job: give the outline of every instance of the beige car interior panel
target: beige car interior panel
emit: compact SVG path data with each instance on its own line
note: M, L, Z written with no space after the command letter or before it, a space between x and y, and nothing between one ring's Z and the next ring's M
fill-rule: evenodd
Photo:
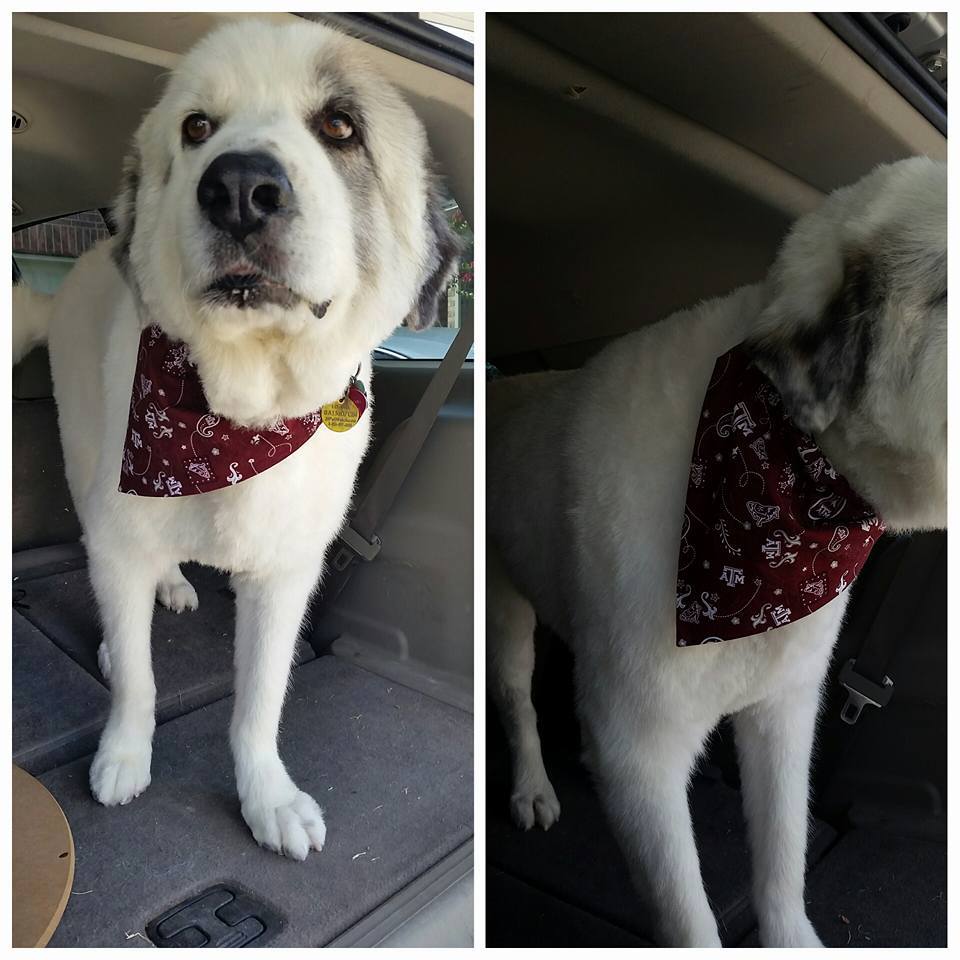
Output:
M488 68L514 73L516 78L554 99L565 101L572 109L593 114L615 123L650 143L675 153L696 166L703 167L721 176L737 189L755 193L759 199L795 215L815 206L821 196L818 192L734 141L688 119L680 113L663 107L634 88L606 77L603 73L514 30L491 30L488 52Z
M491 358L534 351L547 366L576 366L607 339L661 318L672 311L761 278L791 220L817 204L823 193L859 178L877 164L916 153L945 158L947 140L812 14L753 14L521 14L487 17L488 105L488 354Z
M13 14L13 107L27 117L29 128L13 138L14 199L24 211L14 218L14 226L78 209L109 204L117 187L122 159L143 112L159 98L165 73L197 39L221 21L254 16L249 14L141 13L53 13L41 15ZM400 88L424 122L438 163L467 218L472 220L473 88L469 83L368 44L365 54ZM293 14L257 14L258 18L276 21L297 20ZM18 177L20 171L30 171L30 177Z

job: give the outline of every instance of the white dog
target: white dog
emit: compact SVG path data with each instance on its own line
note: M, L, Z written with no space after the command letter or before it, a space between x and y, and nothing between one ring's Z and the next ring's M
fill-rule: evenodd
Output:
M678 590L678 556L686 544L685 493L696 484L691 455L708 384L718 358L739 343L777 389L797 428L812 433L831 463L818 460L818 470L838 471L893 532L943 528L946 524L946 168L922 157L879 168L860 182L837 192L793 227L766 281L677 314L610 344L580 371L523 376L491 383L488 404L488 644L490 689L503 719L513 757L512 813L519 826L549 828L560 814L558 801L544 768L530 693L536 617L571 644L586 759L635 881L648 887L658 911L659 939L669 945L718 946L718 929L702 884L687 800L688 777L709 734L724 714L733 716L753 860L753 887L761 941L768 946L818 946L803 900L809 765L822 683L847 602L841 581L816 610L765 635L756 632L773 624L742 626L740 637L685 649L676 643L684 600ZM696 612L709 627L719 621L714 598L724 596L726 570ZM866 544L876 520L854 530ZM777 515L755 506L758 525Z
M192 560L230 571L236 595L235 700L231 736L242 813L258 843L297 860L322 847L326 830L318 803L297 788L277 752L278 724L297 634L329 545L342 525L369 436L370 414L363 412L372 348L406 318L413 328L432 323L457 250L441 211L423 127L397 92L364 61L358 43L313 23L275 26L250 22L225 26L206 37L183 59L137 133L116 210L118 234L80 260L52 304L22 288L15 295L15 359L41 339L48 339L68 481L79 516L104 632L100 661L113 689L111 713L90 771L92 793L102 804L127 804L149 785L155 697L149 646L154 598L176 611L197 607L197 595L178 565ZM181 411L162 379L205 397L206 408Z

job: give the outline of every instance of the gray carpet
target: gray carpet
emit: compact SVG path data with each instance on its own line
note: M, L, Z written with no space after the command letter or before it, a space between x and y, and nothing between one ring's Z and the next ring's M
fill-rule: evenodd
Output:
M109 709L109 692L104 686L62 653L60 649L19 613L13 611L12 693L13 697L13 761L32 774L37 775L94 749Z
M297 783L317 798L325 811L328 833L325 850L298 864L258 848L243 823L235 793L227 736L231 699L223 700L158 727L155 739L152 786L129 806L106 809L90 798L87 782L89 757L60 768L40 778L64 807L77 844L77 862L73 893L51 946L149 946L142 936L146 923L180 901L218 882L235 882L282 914L287 924L271 946L321 946L336 937L473 836L472 716L332 657L323 657L298 667L285 709L281 751Z
M592 949L610 947L653 947L652 943L571 904L545 892L489 865L487 870L486 923L487 945L494 947L508 945L514 948L539 947Z
M808 877L806 891L809 915L825 945L859 947L947 947L946 844L900 835L885 828L851 829Z
M234 612L234 603L226 575L207 567L191 564L184 567L184 573L197 590L200 602L197 611L176 614L156 605L152 637L154 671L157 688L157 717L160 722L182 715L197 707L211 703L228 694L232 688ZM96 606L86 568L34 579L19 580L16 585L22 613L74 661L94 677L100 678L97 655L101 634ZM314 657L309 644L300 640L296 659L301 663Z

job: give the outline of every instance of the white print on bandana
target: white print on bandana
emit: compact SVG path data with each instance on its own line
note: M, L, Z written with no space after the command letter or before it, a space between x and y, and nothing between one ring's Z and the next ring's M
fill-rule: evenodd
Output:
M180 497L231 487L279 463L310 439L324 422L322 410L310 412L299 418L278 418L258 429L243 427L227 421L209 409L196 368L190 361L186 344L168 339L157 326L142 331L132 389L127 434L122 458L119 490L123 493L143 496ZM351 377L345 396L353 405L357 420L367 405L362 387Z
M859 571L884 527L873 511L837 473L812 438L793 425L775 388L754 365L745 349L735 348L717 360L694 436L686 500L680 528L676 606L677 645L686 646L722 641L782 628L807 616L848 587Z

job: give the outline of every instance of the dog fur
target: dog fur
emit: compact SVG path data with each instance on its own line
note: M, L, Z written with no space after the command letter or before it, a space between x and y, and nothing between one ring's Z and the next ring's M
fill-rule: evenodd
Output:
M676 584L680 531L695 427L715 358L744 340L801 427L812 430L828 457L896 533L946 527L946 167L923 157L881 167L856 184L836 192L792 228L766 281L678 313L610 344L579 371L530 375L492 382L488 393L487 584L488 683L510 743L513 765L512 815L521 828L552 826L561 810L544 767L530 691L534 659L533 630L538 618L566 640L574 653L577 700L586 761L635 881L651 893L663 945L720 946L718 931L702 882L687 801L688 778L708 735L724 715L732 715L741 767L745 811L753 857L753 888L761 941L766 946L815 946L821 943L806 915L803 899L809 768L821 689L847 601L846 593L804 619L764 635L686 649L675 646Z
M271 25L247 22L224 26L204 38L177 66L159 103L147 114L136 135L115 210L117 235L80 259L53 302L20 288L15 291L15 358L43 339L48 339L68 483L80 518L104 635L99 659L112 687L112 710L89 774L93 795L104 805L128 803L149 785L155 697L149 642L154 599L177 611L196 608L198 597L178 566L190 560L230 571L236 596L235 702L230 734L242 813L258 843L298 860L324 844L322 810L291 780L277 751L278 724L297 635L329 545L342 525L370 432L370 412L347 434L320 429L302 449L268 471L227 490L168 500L122 495L117 491L137 346L142 328L153 322L188 345L213 412L251 427L307 413L341 396L354 372L370 385L370 353L405 317L414 328L432 323L457 248L441 214L424 128L398 93L364 61L360 44L318 24ZM200 208L197 184L212 162L227 152L266 152L286 172L294 200L262 230L239 240L219 230ZM248 307L210 300L208 285L238 262L249 263L290 290L287 300ZM356 134L347 146L324 139L317 122L330 111L348 113ZM205 143L189 143L182 134L183 119L199 111L213 120L216 130Z

